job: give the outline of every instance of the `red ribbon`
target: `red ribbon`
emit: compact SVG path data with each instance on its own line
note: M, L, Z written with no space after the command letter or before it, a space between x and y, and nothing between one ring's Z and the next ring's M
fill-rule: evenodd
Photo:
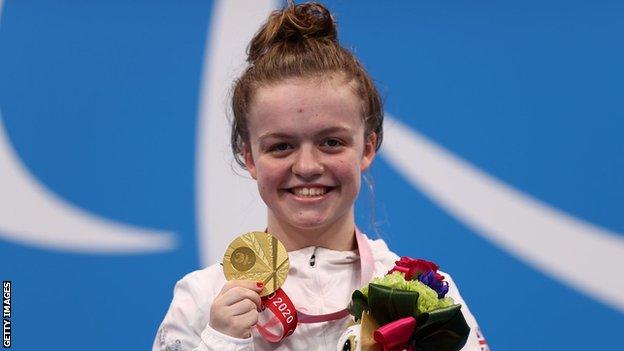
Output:
M259 317L259 322L256 326L260 334L267 340L271 342L278 342L284 338L292 334L297 326L298 318L297 312L292 302L284 291L280 287L272 294L262 298L262 305L263 309L268 308L271 313L261 313ZM265 320L260 320L263 316Z
M384 351L413 350L412 346L408 344L410 338L416 327L416 319L410 316L386 324L375 331L373 335L375 341L383 346Z

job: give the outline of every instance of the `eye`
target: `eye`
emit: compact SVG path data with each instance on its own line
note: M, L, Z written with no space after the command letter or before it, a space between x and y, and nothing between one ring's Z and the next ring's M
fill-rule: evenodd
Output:
M343 146L343 142L338 139L333 138L324 139L321 145L325 147L334 148L338 147Z
M279 143L270 147L269 151L279 153L287 151L293 147L287 143Z

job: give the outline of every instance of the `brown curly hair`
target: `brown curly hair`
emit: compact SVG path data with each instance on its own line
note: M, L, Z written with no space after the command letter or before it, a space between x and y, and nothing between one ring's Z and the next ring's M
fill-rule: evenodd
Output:
M248 66L240 77L234 84L232 98L232 109L233 115L231 135L231 147L237 163L246 169L242 153L249 137L246 117L249 111L254 91L259 87L294 77L317 77L324 74L339 73L343 74L347 82L353 82L355 92L362 102L363 119L365 126L365 137L376 134L376 150L380 147L383 135L383 112L381 98L371 78L356 57L338 43L336 22L327 8L321 4L313 2L295 5L291 0L285 8L272 12L266 21L252 39L247 50L247 58Z

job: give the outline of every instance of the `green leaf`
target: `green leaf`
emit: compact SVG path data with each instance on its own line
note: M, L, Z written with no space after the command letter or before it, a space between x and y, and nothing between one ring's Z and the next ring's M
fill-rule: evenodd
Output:
M427 328L432 325L438 325L442 324L446 322L455 316L455 314L459 313L461 306L460 304L456 304L450 306L426 313L423 313L418 316L417 321L418 322L417 331L422 329Z
M351 315L355 317L356 321L361 319L362 314L364 310L368 310L369 309L367 297L359 290L355 290L352 295L352 299L349 305L348 309Z
M418 292L397 289L375 284L369 284L368 299L368 306L373 317L381 326L398 319L410 316L417 317L417 303L419 296Z
M467 340L470 330L461 312L461 305L457 304L448 307L420 315L417 321L417 327L413 338L418 350L427 351L458 351L464 346Z

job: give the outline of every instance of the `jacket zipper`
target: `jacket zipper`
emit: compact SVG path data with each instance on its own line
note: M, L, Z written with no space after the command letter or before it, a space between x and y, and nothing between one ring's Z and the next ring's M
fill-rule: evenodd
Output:
M315 265L315 260L316 256L315 255L317 248L318 247L315 247L313 252L310 258L309 263L310 267L314 267Z

